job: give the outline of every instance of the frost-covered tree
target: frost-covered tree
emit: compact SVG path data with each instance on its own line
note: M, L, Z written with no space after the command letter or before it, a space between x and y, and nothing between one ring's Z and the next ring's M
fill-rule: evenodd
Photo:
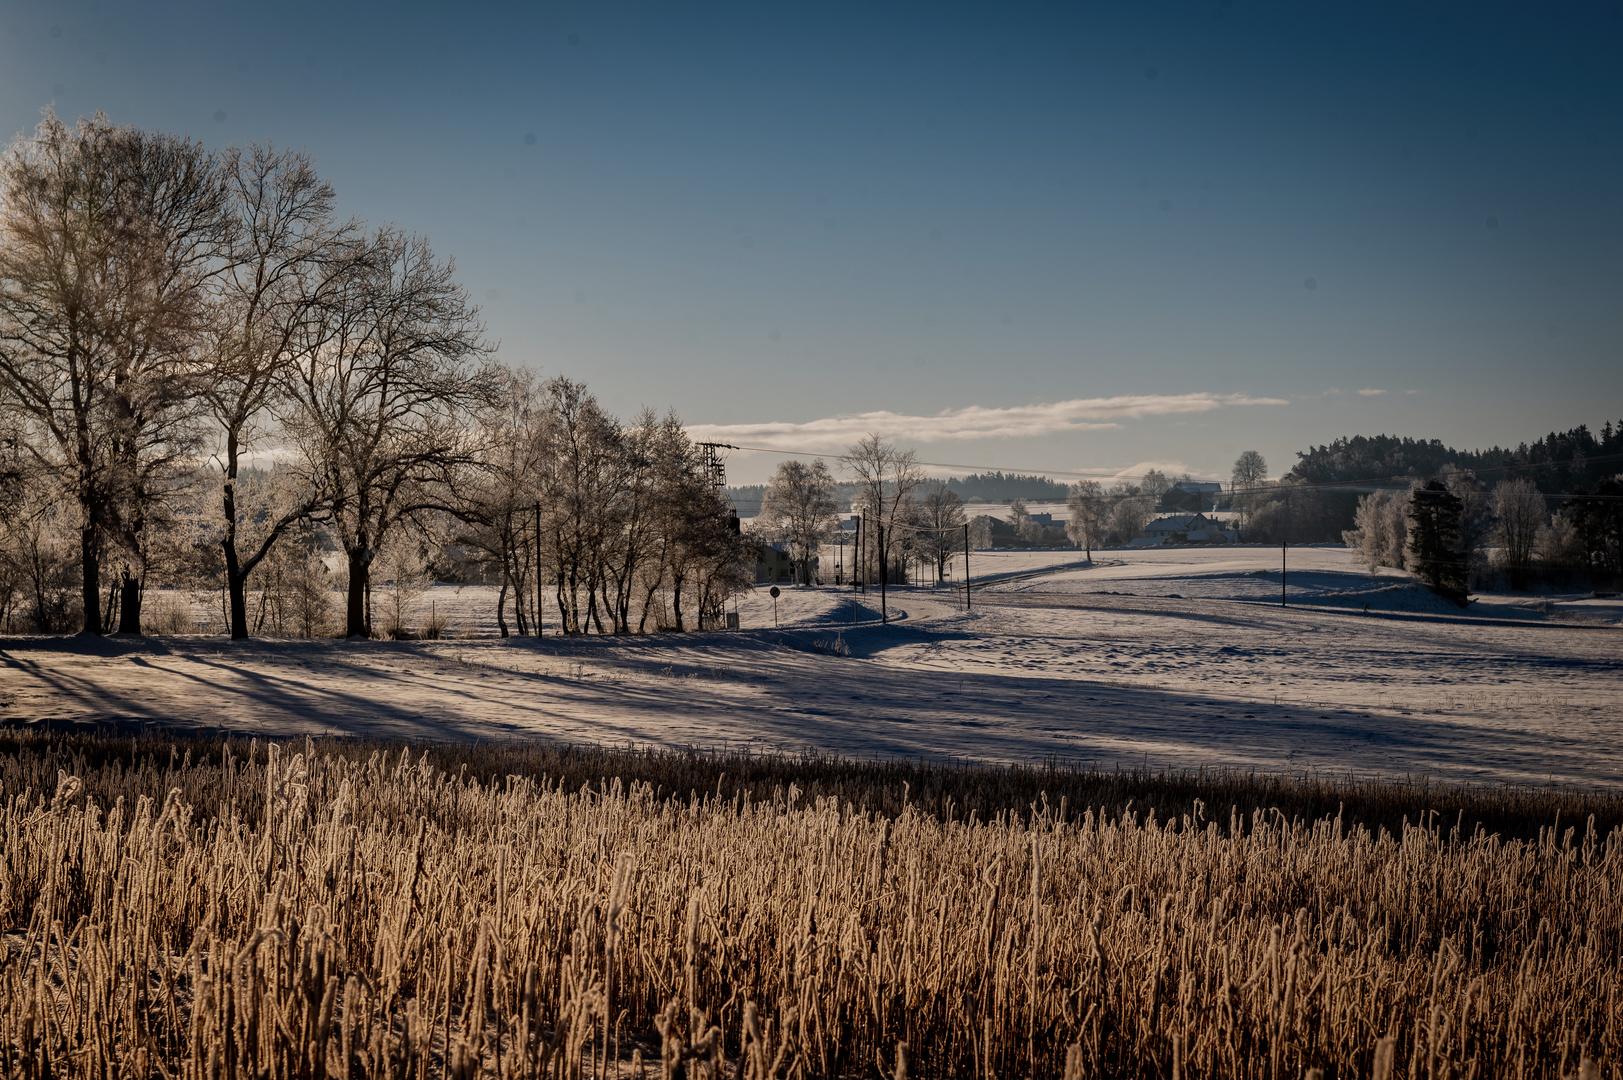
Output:
M1037 528L1025 500L1017 498L1011 501L1010 506L1011 524L1019 538L1028 542L1035 539L1037 534Z
M1513 588L1525 588L1540 528L1547 524L1549 516L1544 497L1529 479L1516 478L1502 481L1494 487L1493 496L1497 525L1495 534L1502 563Z
M1091 560L1091 548L1102 543L1105 535L1108 512L1108 505L1104 491L1098 481L1088 480L1071 485L1067 501L1069 516L1067 531L1073 542L1083 547L1087 558Z
M150 516L176 489L176 475L193 459L198 445L197 349L211 311L211 293L230 216L216 156L191 139L114 125L101 113L70 128L48 112L31 136L19 137L0 157L0 405L20 427L24 444L39 466L54 473L77 510L83 631L103 633L102 567L110 550L119 557L120 630L139 634Z
M937 482L930 486L919 501L918 510L921 525L920 542L921 552L933 561L938 582L944 578L948 562L954 553L963 550L965 517L962 498L944 482Z
M871 433L849 448L840 461L854 478L858 489L854 505L863 515L863 559L875 562L882 589L905 537L900 534L911 512L914 492L926 482L913 450L900 450L876 433Z
M1582 540L1570 514L1565 509L1552 515L1550 521L1540 528L1535 544L1535 555L1539 564L1557 576L1563 578L1573 570L1584 566L1587 562L1587 554Z
M1240 512L1240 524L1242 531L1249 526L1252 508L1258 498L1257 491L1267 478L1267 465L1262 455L1254 450L1246 450L1236 460L1231 471L1231 502Z
M990 516L983 514L974 517L969 523L970 545L972 549L981 550L993 547L993 533L992 528L993 520Z
M371 637L370 585L372 564L396 528L422 523L426 514L454 510L452 495L462 471L474 465L480 454L474 417L499 389L496 371L483 365L490 348L464 289L455 280L453 263L437 260L426 241L384 227L353 252L341 286L324 299L285 378L291 403L286 427L299 454L298 467L309 487L319 492L333 533L345 552L348 571L345 635Z
M1236 459L1231 472L1231 487L1237 493L1259 486L1267 476L1267 465L1263 456L1255 450L1246 450Z
M219 472L220 544L223 554L230 636L248 637L247 580L285 532L317 510L322 492L316 485L290 492L273 518L251 530L250 511L240 498L244 455L274 442L281 433L274 419L286 388L285 377L298 349L312 344L301 337L313 310L340 281L357 226L334 222L334 190L319 177L308 154L259 145L227 153L222 168L229 201L230 229L213 303L212 332L200 391L213 424L214 462Z
M1370 493L1360 499L1355 514L1355 528L1344 533L1344 540L1353 551L1355 557L1373 572L1382 566L1404 569L1407 525L1406 511L1407 495L1399 492L1384 490Z
M1173 487L1173 482L1161 470L1151 469L1143 477L1139 486L1142 493L1152 501L1152 506L1158 507L1167 493Z
M1450 463L1439 471L1438 478L1461 503L1458 527L1460 549L1466 560L1468 571L1473 572L1481 568L1483 548L1492 534L1493 518L1492 498L1472 471L1459 468Z
M766 533L786 543L801 584L811 584L812 566L822 545L837 528L834 478L822 459L818 458L809 464L792 459L781 462L765 492L756 525Z
M1153 515L1154 502L1136 486L1125 482L1120 482L1112 486L1108 494L1109 504L1107 530L1120 543L1125 544L1142 535L1145 526Z

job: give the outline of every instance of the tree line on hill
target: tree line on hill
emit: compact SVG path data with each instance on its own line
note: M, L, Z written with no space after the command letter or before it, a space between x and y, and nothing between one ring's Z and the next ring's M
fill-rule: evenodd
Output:
M1623 475L1600 479L1593 494L1581 490L1556 502L1527 477L1502 478L1490 488L1472 472L1446 464L1433 479L1412 482L1408 489L1374 491L1359 498L1353 526L1344 539L1372 569L1382 565L1413 571L1438 593L1462 602L1470 589L1500 580L1518 590L1540 582L1560 586L1575 580L1595 585L1616 580L1623 571Z
M228 632L403 634L412 595L434 576L499 583L498 621L505 636L510 609L519 632L625 632L717 621L725 597L748 584L749 546L711 482L704 458L675 417L645 412L628 425L608 414L582 384L501 366L450 260L439 259L423 237L338 216L335 195L305 154L260 145L214 153L188 138L112 124L100 115L70 126L48 112L34 133L10 144L0 163L0 625L23 630L141 633L159 615L169 629L192 629L185 611L146 612L153 587L183 589L213 601ZM335 583L344 590L343 614L332 611Z
M1608 420L1597 434L1583 424L1564 432L1551 432L1530 444L1525 442L1514 449L1494 447L1487 450L1465 451L1448 447L1438 440L1419 440L1386 435L1345 437L1298 453L1298 461L1287 478L1309 484L1342 484L1428 478L1439 475L1445 467L1468 471L1487 481L1515 478L1527 479L1545 494L1570 494L1582 489L1592 493L1600 482L1623 471L1623 420L1615 425Z
M1623 425L1606 422L1597 434L1584 425L1508 449L1458 451L1440 442L1382 435L1345 437L1298 453L1298 464L1278 482L1234 486L1236 505L1246 508L1247 539L1344 539L1370 567L1410 568L1441 594L1463 601L1469 589L1500 581L1520 590L1536 583L1610 582L1623 573Z
M1045 476L995 472L973 473L963 477L951 476L939 482L959 496L962 503L1011 503L1016 500L1027 502L1065 502L1069 493L1069 485ZM724 491L741 515L752 516L758 513L768 489L768 484L732 485ZM850 509L862 493L862 486L855 481L835 479L832 495L843 509Z

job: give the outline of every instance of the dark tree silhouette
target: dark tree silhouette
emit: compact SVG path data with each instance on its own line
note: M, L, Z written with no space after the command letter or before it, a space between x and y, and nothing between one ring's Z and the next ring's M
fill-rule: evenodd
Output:
M1410 570L1437 594L1463 606L1466 602L1468 587L1468 563L1460 545L1459 525L1462 503L1441 481L1434 480L1415 489L1410 495L1407 517L1407 557Z

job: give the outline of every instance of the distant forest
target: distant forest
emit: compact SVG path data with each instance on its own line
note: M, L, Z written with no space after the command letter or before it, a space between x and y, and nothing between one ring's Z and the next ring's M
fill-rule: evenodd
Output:
M1570 494L1580 487L1592 493L1599 481L1623 472L1623 420L1616 425L1607 421L1596 435L1584 424L1564 432L1552 432L1531 443L1523 443L1516 447L1466 451L1445 446L1442 442L1384 435L1343 437L1297 454L1299 461L1286 477L1287 481L1310 484L1348 484L1389 481L1395 484L1435 476L1446 464L1474 472L1485 484L1518 477L1532 480L1545 494Z
M1458 450L1439 441L1384 435L1343 437L1298 453L1298 462L1282 480L1249 498L1247 537L1264 542L1285 538L1302 542L1338 540L1344 531L1352 529L1360 498L1374 491L1406 491L1414 482L1430 480L1449 467L1470 473L1486 491L1507 480L1529 480L1545 495L1595 494L1600 484L1623 473L1623 423L1606 422L1597 433L1583 425L1510 448L1495 446L1485 450Z
M948 478L945 483L966 502L1006 503L1014 499L1043 502L1064 502L1068 496L1068 484L1040 475L1025 475L1014 473L990 472ZM766 484L729 486L724 493L743 517L750 517L758 512L766 490ZM838 482L836 486L836 498L845 508L858 493L858 486L850 482Z

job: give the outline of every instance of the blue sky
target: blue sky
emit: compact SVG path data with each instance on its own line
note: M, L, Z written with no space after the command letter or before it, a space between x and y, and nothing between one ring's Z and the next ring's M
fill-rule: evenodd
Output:
M267 139L312 151L348 213L421 231L457 263L507 361L585 379L616 413L671 406L699 432L744 444L831 452L870 426L917 447L926 460L1108 475L1156 464L1221 476L1240 449L1259 448L1279 473L1306 444L1381 430L1478 447L1623 415L1623 77L1617 9L1599 5L1313 5L1217 0L1199 3L935 5L735 5L423 6L11 3L0 6L0 119L8 134L29 130L48 102L66 117L94 111L221 145ZM734 479L760 479L774 458L736 454Z

